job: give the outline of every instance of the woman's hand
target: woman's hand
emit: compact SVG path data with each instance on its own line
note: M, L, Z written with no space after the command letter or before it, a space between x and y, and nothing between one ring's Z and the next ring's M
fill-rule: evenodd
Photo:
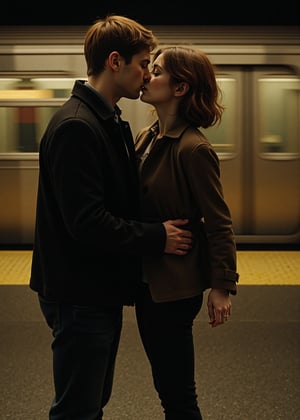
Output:
M212 289L209 293L207 302L208 312L209 317L210 321L209 322L212 327L215 327L222 324L227 321L231 313L231 309L232 305L229 293L226 289Z

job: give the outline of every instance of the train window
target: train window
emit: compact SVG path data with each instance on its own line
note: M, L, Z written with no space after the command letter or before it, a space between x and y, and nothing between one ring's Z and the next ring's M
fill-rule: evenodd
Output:
M237 104L237 77L217 77L217 81L222 92L222 104L226 107L222 117L222 121L220 125L216 125L207 129L201 129L201 130L212 144L217 153L222 155L236 152L237 148L237 143L233 140L238 138L236 133L237 127L236 121L238 121L237 115L238 111Z
M4 154L15 153L30 153L37 152L40 139L50 118L58 108L69 97L75 79L67 78L28 78L24 79L18 78L0 78L0 153Z
M295 77L278 77L260 76L258 79L258 105L259 131L258 135L259 143L259 153L291 153L300 153L300 79Z

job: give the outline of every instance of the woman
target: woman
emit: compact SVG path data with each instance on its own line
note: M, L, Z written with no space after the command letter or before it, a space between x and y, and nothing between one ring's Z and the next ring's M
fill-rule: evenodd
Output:
M154 106L158 119L150 126L138 133L136 140L136 151L140 168L142 200L142 213L145 221L159 221L168 218L188 218L194 241L193 249L184 257L172 256L150 257L144 260L144 279L136 305L136 314L140 335L152 369L154 384L160 398L167 420L198 420L202 418L197 400L194 371L193 321L201 309L204 290L210 288L207 301L209 320L212 327L222 325L230 315L232 305L230 295L235 295L238 276L236 269L236 249L230 211L224 199L220 176L220 169L218 157L212 146L200 130L219 123L224 109L220 102L220 91L216 81L214 67L204 53L194 49L179 47L170 47L157 51L154 56L151 77L142 90L141 100Z

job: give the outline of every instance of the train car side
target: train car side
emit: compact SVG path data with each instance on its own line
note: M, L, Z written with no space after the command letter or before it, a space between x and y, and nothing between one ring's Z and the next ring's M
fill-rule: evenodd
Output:
M223 92L223 99L226 110L220 127L204 130L220 157L224 193L231 209L238 244L300 244L300 27L276 27L152 26L161 45L191 45L206 52L216 66L218 81ZM68 98L75 78L87 78L82 44L86 27L0 27L0 154L0 246L32 246L33 239L38 171L38 153L39 141L49 119L56 109ZM122 99L119 104L123 112L123 118L129 120L134 134L143 126L149 124L154 119L149 106L138 101Z

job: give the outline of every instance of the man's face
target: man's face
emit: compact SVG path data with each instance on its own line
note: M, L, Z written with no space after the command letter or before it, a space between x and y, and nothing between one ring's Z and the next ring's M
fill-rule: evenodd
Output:
M120 70L118 74L117 83L118 88L119 92L119 96L131 99L135 99L139 98L141 90L143 86L150 78L150 72L148 67L150 62L150 54L149 50L144 50L139 53L134 55L132 58L131 63L126 64L123 58L120 62Z

